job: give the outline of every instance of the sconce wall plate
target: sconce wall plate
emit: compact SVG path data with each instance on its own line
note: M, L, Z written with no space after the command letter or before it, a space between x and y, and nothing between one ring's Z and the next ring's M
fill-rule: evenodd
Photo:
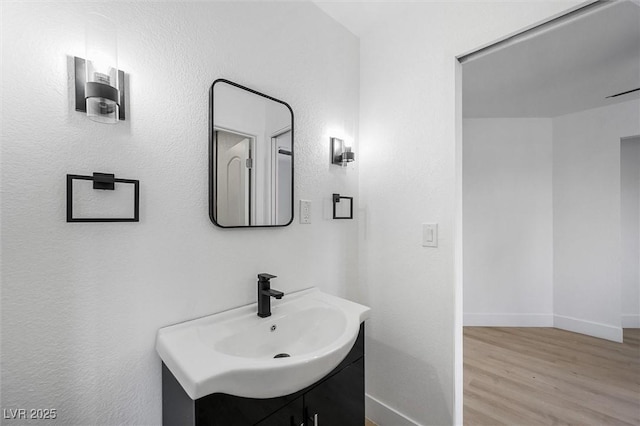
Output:
M115 178L113 174L99 173L93 173L93 176L67 174L67 196L66 200L67 204L67 222L139 222L139 180L125 179ZM115 183L125 183L134 185L134 216L130 218L73 218L73 180L89 180L93 181L93 189L110 190L115 190Z
M93 189L111 190L115 190L115 178L114 174L97 173L93 173Z
M355 153L351 151L351 148L346 146L345 145L344 141L338 138L330 137L331 145L331 163L341 166L346 166L348 162L353 162L355 159Z
M353 197L340 196L340 194L332 193L333 209L333 219L353 219ZM337 216L337 204L341 202L341 200L349 200L349 216Z
M75 79L75 111L86 112L86 98L91 97L105 98L113 101L117 103L119 107L119 120L124 121L126 117L125 92L125 74L122 70L118 70L118 84L119 90L109 85L95 82L86 83L86 62L84 58L74 57Z

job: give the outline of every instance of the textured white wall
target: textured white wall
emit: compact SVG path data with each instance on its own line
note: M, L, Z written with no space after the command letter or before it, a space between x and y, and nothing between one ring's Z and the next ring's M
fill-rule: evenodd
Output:
M622 249L621 273L622 289L622 327L640 327L640 136L621 141L621 227Z
M26 2L2 2L2 408L57 408L58 420L47 424L76 425L156 425L161 423L160 360L153 347L157 328L255 301L256 272L269 272L279 276L273 286L287 292L315 285L331 294L353 296L356 280L357 221L334 221L325 219L333 191L358 197L358 164L345 169L329 165L329 135L357 141L359 59L357 38L310 3ZM207 200L208 90L213 81L223 76L288 102L295 112L296 142L295 198L313 200L313 223L278 229L228 230L217 228L209 221ZM96 124L74 110L69 55L84 56L83 16L90 10L99 11L119 23L119 66L129 74L129 114L126 121L113 126ZM65 224L65 173L91 174L95 170L141 180L141 222L136 224Z
M620 174L620 138L640 134L640 101L636 100L562 116L553 119L554 282L554 325L558 327L618 341L622 340L621 319L621 276L620 261L621 257Z
M553 247L552 204L552 120L543 118L494 118L490 119L465 119L463 123L464 144L463 153L464 302L464 324L479 326L552 326L553 319L552 251Z
M365 26L360 34L361 61L360 180L361 209L366 218L361 235L360 256L360 277L363 300L371 306L374 313L368 325L367 356L367 389L370 416L381 424L414 424L445 425L454 422L454 359L461 374L462 359L454 350L455 329L454 276L454 226L456 159L456 56L560 12L571 6L571 2L428 2L374 3L361 4L362 16L379 17L377 24ZM421 247L421 226L423 222L439 222L439 248ZM457 381L455 422L461 422L461 381Z

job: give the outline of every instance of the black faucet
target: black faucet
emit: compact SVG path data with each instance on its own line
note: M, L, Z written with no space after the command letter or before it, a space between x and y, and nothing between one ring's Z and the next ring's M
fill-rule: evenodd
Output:
M284 295L284 293L270 288L270 279L277 277L266 273L262 273L258 275L258 316L263 317L267 317L271 315L270 298L274 297L277 299L281 299Z

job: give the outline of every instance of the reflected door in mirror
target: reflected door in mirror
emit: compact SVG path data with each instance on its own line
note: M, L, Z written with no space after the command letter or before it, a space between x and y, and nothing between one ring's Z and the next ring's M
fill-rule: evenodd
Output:
M277 217L277 223L285 223L291 219L292 203L293 196L292 191L291 173L292 167L292 144L291 131L288 130L275 136L272 141L273 151L273 156L277 161L274 169L276 178L272 180L275 199L273 217Z
M251 139L243 136L224 131L215 131L215 138L217 144L219 157L217 175L217 193L220 201L218 212L219 220L229 226L246 226L250 224L249 218L250 174L250 153Z

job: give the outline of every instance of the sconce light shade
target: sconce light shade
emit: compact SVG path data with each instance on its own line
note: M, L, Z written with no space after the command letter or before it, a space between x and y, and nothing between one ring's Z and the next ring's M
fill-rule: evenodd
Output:
M86 112L88 117L97 122L113 124L125 119L124 96L124 73L118 70L117 59L117 35L114 23L102 15L90 14L86 24L86 60L75 57L76 110Z
M346 167L347 163L355 161L355 153L351 151L351 147L346 146L343 140L336 138L331 138L331 160L332 164L340 165L341 166Z

